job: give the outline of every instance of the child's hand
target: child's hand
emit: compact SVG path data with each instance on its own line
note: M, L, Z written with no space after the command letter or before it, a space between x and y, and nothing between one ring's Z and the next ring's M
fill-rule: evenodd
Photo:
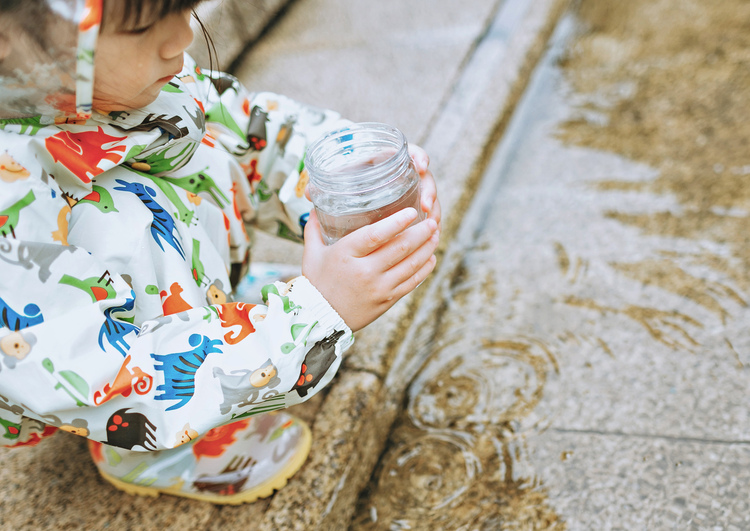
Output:
M407 208L373 224L361 228L349 234L330 246L326 246L321 235L319 222L313 209L305 228L305 243L302 264L302 272L327 300L352 330L358 330L375 320L399 300L418 286L435 267L436 261L434 254L439 238L438 222L432 217L406 229L418 216L414 208Z
M434 219L440 228L441 214L441 210L439 202L437 198L437 190L435 180L429 168L429 156L421 147L417 146L409 145L409 153L420 176L421 182L421 187L420 191L421 195L422 210L427 213L428 217Z

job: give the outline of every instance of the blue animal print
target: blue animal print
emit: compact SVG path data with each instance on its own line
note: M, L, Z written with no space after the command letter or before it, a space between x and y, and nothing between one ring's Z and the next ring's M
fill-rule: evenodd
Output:
M23 313L19 313L14 310L0 297L0 327L8 328L13 331L18 331L43 322L43 317L40 309L37 305L32 303L28 304L24 307Z
M135 293L131 290L132 298L127 298L124 304L120 306L109 308L104 311L105 321L100 328L99 339L99 345L102 350L106 351L103 343L103 339L107 339L108 343L117 350L125 357L127 356L126 350L129 349L129 345L125 340L125 336L132 332L139 333L139 328L132 324L113 317L112 312L133 311L135 303Z
M145 206L149 209L153 216L153 221L151 225L151 232L152 236L163 252L164 248L160 240L164 241L177 250L183 259L185 259L185 254L178 234L175 230L175 225L172 216L158 203L153 199L156 195L156 191L152 188L139 183L131 182L127 182L116 178L116 182L122 186L113 188L116 190L131 192L137 196Z
M188 340L189 344L194 347L191 351L174 353L163 355L152 353L151 357L157 362L161 362L161 365L155 365L155 369L163 371L165 383L156 387L156 391L162 391L163 394L153 397L157 400L177 400L178 402L168 407L166 411L177 409L188 403L195 393L195 374L210 353L223 353L217 346L222 344L221 340L212 340L207 337L192 333Z

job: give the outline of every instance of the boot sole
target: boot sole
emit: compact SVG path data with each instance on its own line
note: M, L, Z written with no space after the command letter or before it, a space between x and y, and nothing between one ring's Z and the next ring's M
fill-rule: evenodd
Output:
M128 494L154 498L162 494L193 499L220 505L237 505L245 503L250 503L259 499L268 497L285 486L290 478L300 469L308 457L312 441L312 436L308 426L303 422L299 424L303 431L301 448L284 468L279 472L277 476L251 489L231 495L219 495L207 493L199 493L185 492L171 488L163 488L143 486L122 481L99 470L101 477L118 489Z

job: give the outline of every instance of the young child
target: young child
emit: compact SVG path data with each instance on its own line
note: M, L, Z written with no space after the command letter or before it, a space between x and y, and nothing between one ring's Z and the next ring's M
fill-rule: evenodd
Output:
M369 324L420 283L434 267L440 211L425 152L416 147L411 152L422 178L423 206L430 218L407 229L417 214L409 208L325 247L315 213L291 220L285 205L303 200L304 182L299 173L307 144L321 133L347 124L333 112L316 110L272 93L250 94L229 75L201 71L184 52L192 39L190 19L195 0L4 0L0 1L0 346L0 422L4 446L32 445L59 428L88 438L91 454L103 477L123 491L154 496L161 492L219 503L249 502L283 486L303 463L311 445L310 429L283 409L307 399L331 381L356 330ZM244 225L251 223L285 237L304 239L303 276L263 287L263 306L231 301L231 286L246 270L249 241ZM278 192L286 181L295 185L286 197Z

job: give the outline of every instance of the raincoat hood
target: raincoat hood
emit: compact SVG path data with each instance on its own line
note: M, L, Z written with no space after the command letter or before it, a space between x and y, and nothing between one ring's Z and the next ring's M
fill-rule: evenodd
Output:
M72 116L84 119L90 117L93 91L94 52L102 14L102 0L0 0L0 118L11 118L40 115L53 117Z

